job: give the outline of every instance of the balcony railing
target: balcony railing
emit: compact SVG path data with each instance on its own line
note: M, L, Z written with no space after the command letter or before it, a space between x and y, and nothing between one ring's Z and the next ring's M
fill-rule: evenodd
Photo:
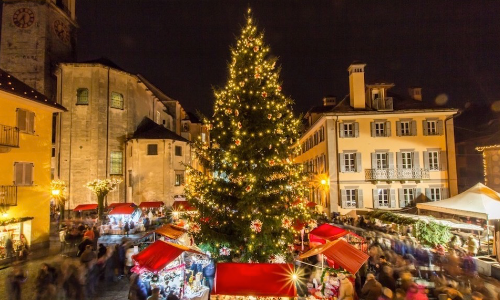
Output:
M0 205L16 206L17 204L17 186L0 186Z
M15 147L19 147L19 129L15 127L0 124L0 146Z
M399 181L416 180L429 179L430 177L428 169L418 168L390 168L385 169L365 169L365 179L371 181Z

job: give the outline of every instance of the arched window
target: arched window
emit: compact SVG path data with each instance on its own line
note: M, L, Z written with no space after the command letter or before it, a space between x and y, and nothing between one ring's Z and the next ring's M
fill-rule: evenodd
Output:
M89 101L88 93L88 89L86 88L78 88L77 91L77 100L76 104L79 105L88 105Z
M124 102L123 95L119 93L115 92L112 92L111 94L110 105L112 108L123 109L124 107Z

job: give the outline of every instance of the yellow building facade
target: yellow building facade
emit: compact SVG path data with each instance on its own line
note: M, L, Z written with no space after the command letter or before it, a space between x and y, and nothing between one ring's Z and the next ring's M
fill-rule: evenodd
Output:
M2 70L0 71L0 164L1 169L0 176L0 247L10 237L14 243L15 248L26 242L31 248L48 246L49 241L51 193L50 189L51 177L52 123L54 113L66 110L60 105L52 102L42 95Z
M392 97L389 90L394 84L380 83L365 85L364 80L364 64L353 64L349 68L350 95L339 101L334 98L324 98L324 105L310 110L307 115L309 126L301 138L301 154L295 158L296 162L304 164L305 171L309 174L308 183L310 190L309 198L318 204L325 212L345 214L353 210L366 210L376 209L399 210L414 206L417 201L437 201L457 194L456 166L453 127L453 116L457 111L453 109L430 105L422 102L420 89L411 89L412 99ZM364 93L360 93L360 86L364 87Z

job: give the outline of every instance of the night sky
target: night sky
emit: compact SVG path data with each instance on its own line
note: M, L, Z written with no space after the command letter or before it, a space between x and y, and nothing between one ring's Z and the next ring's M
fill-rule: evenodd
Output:
M408 86L419 86L423 88L424 101L435 101L439 94L447 97L449 106L463 108L466 102L489 103L500 100L500 1L342 1L268 0L264 1L214 0L77 0L77 19L79 24L77 53L79 62L105 56L128 72L141 74L171 97L180 101L187 110L211 114L213 102L212 87L224 86L227 76L227 63L230 58L230 46L234 44L241 27L247 7L251 7L259 28L265 30L265 42L270 46L272 54L279 57L284 92L297 102L294 109L298 113L320 103L324 95L333 95L341 98L348 93L348 75L346 68L355 60L366 62L366 82L395 82L394 92L406 95Z

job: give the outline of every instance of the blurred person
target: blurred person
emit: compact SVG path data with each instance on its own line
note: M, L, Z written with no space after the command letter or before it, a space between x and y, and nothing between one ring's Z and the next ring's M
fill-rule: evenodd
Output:
M160 288L156 287L152 289L152 295L147 298L147 300L164 300L164 299L160 294Z
M99 244L97 257L98 259L106 255L106 251L107 251L106 247L102 244Z
M13 242L11 237L9 233L6 240L5 243L5 245L6 257L9 258L13 257L14 251Z
M172 291L171 290L169 294L166 299L167 300L179 300L179 297Z
M36 278L35 285L36 296L36 300L43 300L47 299L48 300L52 299L55 295L55 284L54 286L55 279L53 276L53 272L51 272L50 267L47 263L43 263L40 269Z
M405 300L406 294L404 290L400 288L398 288L395 290L395 294L393 298L395 300Z
M8 300L21 300L22 289L22 285L26 282L27 278L27 273L19 262L14 262L13 264L12 271L7 275L6 280L6 287Z
M483 300L484 298L484 297L481 293L477 292L473 292L471 295L471 299L474 300Z
M379 300L392 300L393 298L393 291L388 288L384 287L382 291L382 295L377 299Z
M338 300L354 300L354 298L355 294L353 285L349 279L344 274L340 274L339 276L340 280L340 284L339 291Z
M94 225L92 228L92 230L94 234L93 245L93 249L96 250L97 250L98 239L100 238L100 233L97 227Z
M361 298L365 300L377 300L382 294L382 285L375 279L375 275L373 273L369 273L366 278L366 282L361 290Z
M126 235L126 236L130 236L129 235L130 228L129 225L127 221L125 221L124 226L123 228Z
M134 264L132 257L134 255L135 251L133 246L131 245L129 245L125 253L125 274L130 277L132 266L133 268Z
M83 253L85 250L87 245L92 245L93 243L88 236L84 236L82 242L81 241L79 245L78 243L78 248L77 257L80 257Z
M413 283L408 289L406 292L405 300L428 300L427 294L425 292L424 288L417 285L418 284Z
M86 249L85 250L80 257L80 262L86 266L89 267L91 262L95 260L96 259L96 255L94 251L92 249L92 245L86 245Z
M137 273L133 273L133 274L130 278L129 298L127 299L134 300L147 300L147 292L145 284L142 281Z
M95 238L95 236L94 232L91 228L87 228L84 233L84 237L87 237L93 242Z
M383 287L388 288L392 291L395 291L396 287L396 280L393 275L393 269L389 265L385 265L382 269L381 273L379 274L378 279L380 283Z

